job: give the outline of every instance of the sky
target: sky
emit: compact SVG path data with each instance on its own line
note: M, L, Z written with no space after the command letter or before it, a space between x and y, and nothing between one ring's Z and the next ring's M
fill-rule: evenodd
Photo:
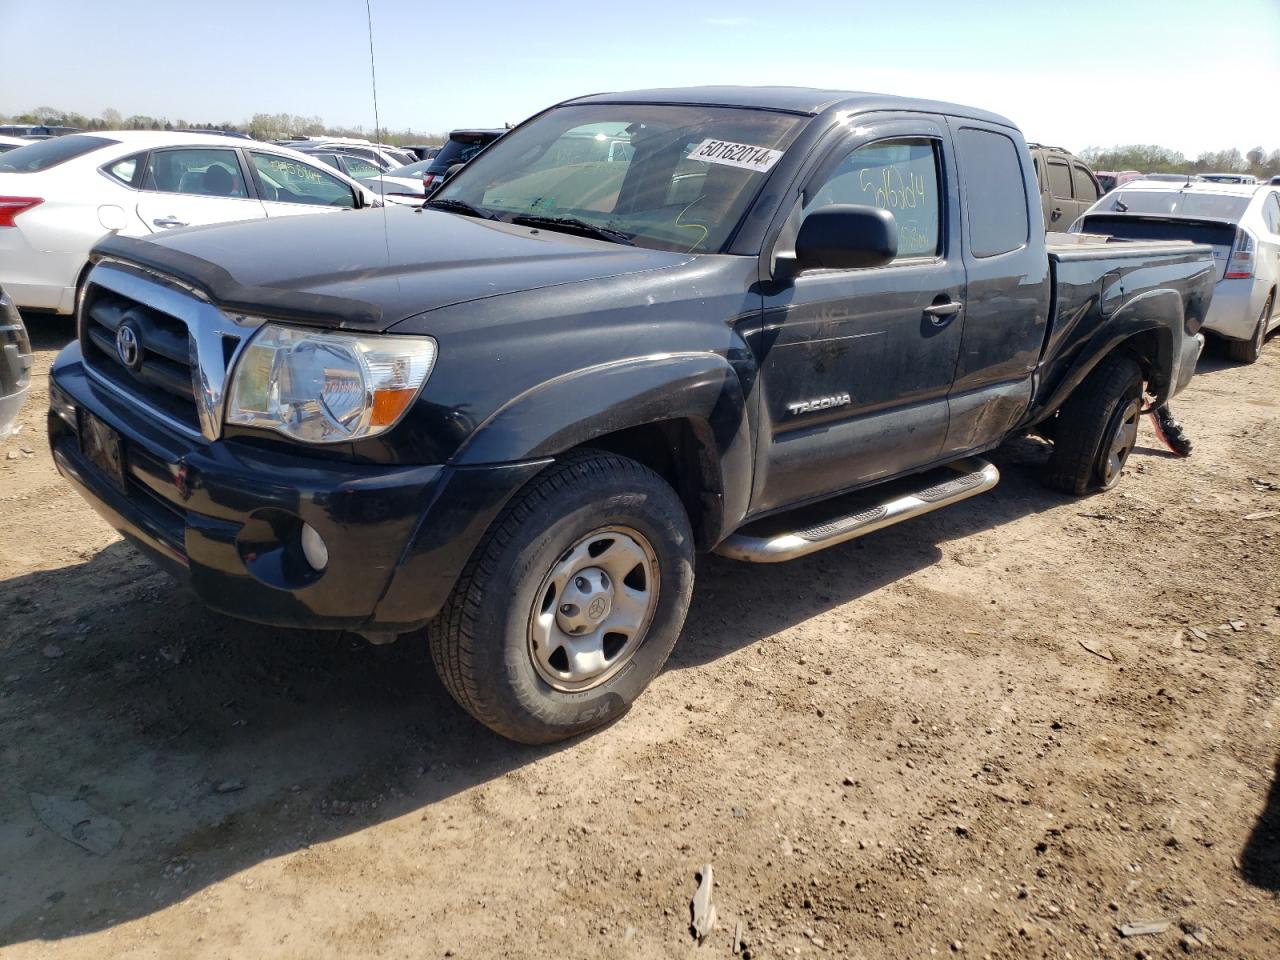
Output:
M813 86L918 96L969 104L1004 114L1019 124L1028 138L1078 151L1086 147L1155 142L1193 156L1207 150L1280 146L1280 0L1101 0L990 2L925 0L782 3L649 0L621 2L371 0L379 120L389 130L443 131L453 127L512 124L566 97L601 91L720 83ZM192 122L242 121L257 112L318 115L331 125L375 125L365 0L218 0L214 3L178 3L171 0L0 0L0 114L51 106L95 116L107 108Z

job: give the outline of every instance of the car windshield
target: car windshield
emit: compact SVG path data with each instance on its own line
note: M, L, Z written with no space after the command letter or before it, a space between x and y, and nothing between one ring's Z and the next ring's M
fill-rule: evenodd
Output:
M805 118L760 110L688 105L599 104L558 107L502 138L448 183L435 199L457 201L505 220L516 218L580 221L600 230L623 234L638 245L671 251L721 252L772 168L801 129Z
M1091 212L1114 211L1119 213L1193 217L1237 221L1243 216L1250 202L1251 197L1220 194L1179 191L1146 191L1128 190L1121 188L1106 196Z
M430 172L443 173L452 165L460 163L467 163L489 144L495 140L497 136L474 134L449 139L429 162L432 168Z
M88 153L101 147L114 144L118 141L103 137L84 135L68 135L32 143L7 152L0 161L0 172L11 173L24 173L39 172Z
M397 169L393 174L398 177L420 177L427 173L429 168L433 162L432 160L421 160Z

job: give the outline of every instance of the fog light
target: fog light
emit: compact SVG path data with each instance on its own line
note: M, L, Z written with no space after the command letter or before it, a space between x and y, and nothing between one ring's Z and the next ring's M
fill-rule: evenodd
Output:
M327 565L328 559L328 553L327 546L317 531L305 521L302 525L300 539L303 552L308 563L317 571L323 571Z

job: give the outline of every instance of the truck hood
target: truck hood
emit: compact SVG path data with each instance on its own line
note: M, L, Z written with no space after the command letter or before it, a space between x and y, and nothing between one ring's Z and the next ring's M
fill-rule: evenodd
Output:
M112 236L95 247L93 259L114 258L148 268L205 291L216 304L228 310L344 329L380 331L412 316L446 306L504 294L675 266L692 260L690 255L646 249L433 210L389 207L335 214L291 216L274 220L241 222L175 231L144 240Z

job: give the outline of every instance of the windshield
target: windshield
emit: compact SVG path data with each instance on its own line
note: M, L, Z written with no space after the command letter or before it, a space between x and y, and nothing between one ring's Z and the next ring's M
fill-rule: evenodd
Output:
M430 161L431 172L443 173L451 166L458 163L467 163L489 144L498 138L497 134L469 134L448 140Z
M28 144L6 153L0 163L0 172L30 173L42 171L100 148L119 142L103 137L84 135L69 135Z
M1192 217L1237 221L1243 216L1250 202L1250 197L1219 194L1178 191L1137 191L1120 188L1105 197L1089 212L1114 211L1119 213Z
M628 237L639 246L683 252L721 252L774 165L801 129L805 118L759 110L685 105L600 104L559 107L508 134L462 171L436 195L436 200L455 200L505 220L522 217L573 219Z

